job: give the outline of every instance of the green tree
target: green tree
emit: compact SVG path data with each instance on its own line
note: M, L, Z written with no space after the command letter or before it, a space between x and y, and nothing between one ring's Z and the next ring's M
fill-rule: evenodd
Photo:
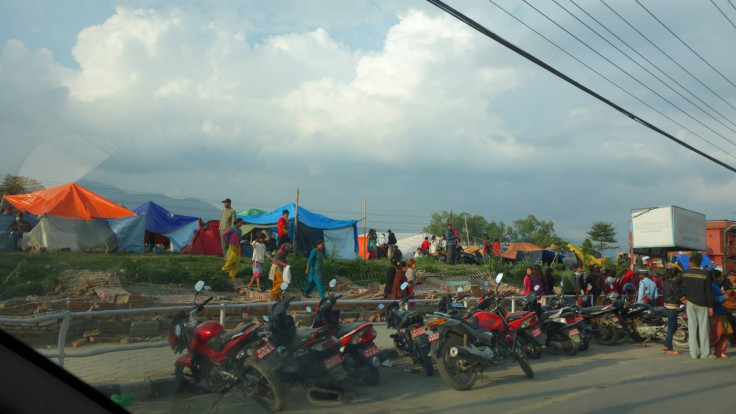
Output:
M504 223L492 221L489 223L483 216L470 214L466 212L454 213L452 215L447 211L441 212L432 214L432 219L429 225L423 228L423 231L438 236L444 234L448 222L452 222L454 226L458 228L461 239L464 243L466 239L466 219L467 221L467 232L470 235L471 243L482 243L487 236L493 240L509 240L513 229Z
M554 234L554 224L552 221L538 220L534 215L530 215L525 219L518 219L513 222L513 231L512 236L516 241L533 243L541 247L546 247L550 245Z
M590 239L586 238L583 242L581 246L583 266L586 266L587 258L595 253L594 247Z
M36 191L43 190L44 186L40 182L26 177L7 174L0 185L0 195L10 195L23 194Z
M550 238L550 243L548 246L554 245L554 248L551 250L557 255L562 254L563 251L568 243L567 241L556 235L552 235ZM558 261L559 260L557 256L556 255L554 261Z
M616 248L617 246L613 244L617 242L616 237L616 231L611 223L603 222L593 222L591 229L587 233L591 240L595 242L601 252L606 249Z

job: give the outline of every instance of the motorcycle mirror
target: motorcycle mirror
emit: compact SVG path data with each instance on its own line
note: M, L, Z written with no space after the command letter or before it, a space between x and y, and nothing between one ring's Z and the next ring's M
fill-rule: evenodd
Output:
M280 290L284 291L288 289L289 285L287 282L283 282L280 286Z
M269 317L267 315L263 315L262 317L263 321L268 322L269 322Z
M539 290L540 286L538 285L537 284L534 288L534 291L537 292Z
M181 337L182 332L181 325L177 324L175 327L175 334L177 337Z
M336 279L332 279L329 283L330 288L334 288L337 284L337 283Z
M199 280L195 285L194 288L196 292L201 292L204 286L204 281Z
M378 307L379 310L383 310L385 307L385 305L383 304L379 304Z
M409 285L408 282L403 282L400 286L400 288L402 291L407 289Z
M503 273L498 273L495 279L496 284L500 284L503 278Z
M308 306L309 307L306 307L305 311L309 313L312 313L312 308Z
M457 293L461 293L465 291L464 290L462 287L458 287L457 289Z

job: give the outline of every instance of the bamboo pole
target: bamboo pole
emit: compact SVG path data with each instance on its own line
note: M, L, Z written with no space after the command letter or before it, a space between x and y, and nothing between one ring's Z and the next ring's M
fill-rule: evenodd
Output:
M469 231L467 221L467 216L465 219L465 226L466 232L467 244L468 248L470 246Z
M295 214L294 221L293 243L294 246L296 251L296 242L298 226L298 220L299 198L299 190L297 187L296 192Z
M365 199L364 202L364 215L363 219L364 223L364 244L365 248L364 253L365 255L368 251L368 247L367 228L367 203Z

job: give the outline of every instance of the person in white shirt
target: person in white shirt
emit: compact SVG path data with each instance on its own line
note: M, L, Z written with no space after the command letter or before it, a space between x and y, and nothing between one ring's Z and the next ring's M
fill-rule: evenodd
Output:
M265 261L266 247L264 243L265 237L261 232L251 244L253 252L252 259L252 265L253 273L252 278L247 288L251 290L255 280L259 293L265 291L261 288L260 281L263 275L263 265Z
M437 249L438 245L438 240L437 242L436 236L433 235L431 238L430 246L429 251L430 255L433 256L436 254Z

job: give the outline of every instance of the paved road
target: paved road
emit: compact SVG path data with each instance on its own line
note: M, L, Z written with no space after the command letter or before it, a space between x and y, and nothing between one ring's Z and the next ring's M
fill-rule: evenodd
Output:
M732 405L733 391L736 384L736 352L729 348L730 359L692 360L686 353L680 356L670 356L663 353L658 343L642 348L628 344L614 347L605 347L593 344L589 350L574 357L548 354L531 363L536 375L534 380L526 379L518 365L512 363L486 371L482 381L466 392L451 391L438 376L430 377L405 371L406 361L400 361L393 367L381 367L381 383L376 387L368 387L357 381L349 381L348 388L354 395L345 402L315 403L307 401L305 390L296 385L289 394L285 411L300 413L318 411L322 413L392 413L489 412L519 413L544 411L577 413L594 412L687 412L723 410ZM192 395L180 394L137 403L129 408L133 413L196 412L214 412L221 413L264 412L259 406L235 392L220 398L215 395Z

